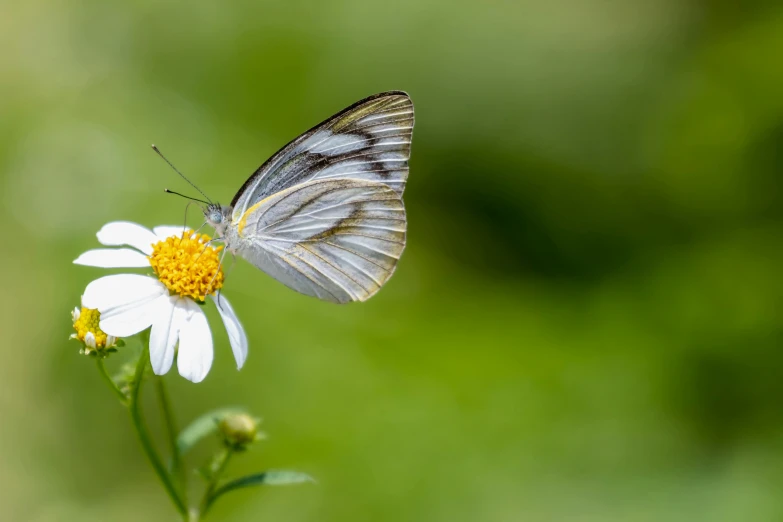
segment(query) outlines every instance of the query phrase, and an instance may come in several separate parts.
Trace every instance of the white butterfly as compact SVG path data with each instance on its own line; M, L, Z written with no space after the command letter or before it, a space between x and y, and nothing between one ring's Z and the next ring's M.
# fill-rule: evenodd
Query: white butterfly
M227 207L212 202L203 210L206 219L224 242L227 251L237 254L279 281L298 292L336 303L366 300L376 293L391 276L405 246L407 221L402 195L407 180L414 115L413 104L405 92L393 91L374 95L359 101L306 132L285 146L264 163L244 184Z

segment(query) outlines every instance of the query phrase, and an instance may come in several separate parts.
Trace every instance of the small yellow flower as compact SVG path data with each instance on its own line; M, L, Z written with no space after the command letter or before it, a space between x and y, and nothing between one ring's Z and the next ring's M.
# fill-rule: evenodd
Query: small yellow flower
M99 327L100 317L98 310L78 307L72 311L73 326L77 333L71 335L70 338L78 340L82 342L84 347L80 352L86 355L94 353L102 353L116 346L118 339L103 332Z
M207 295L212 294L223 286L224 277L218 253L222 250L223 246L211 247L206 246L211 237L204 234L197 234L192 230L187 230L180 236L170 236L152 245L153 251L148 257L151 265L158 278L168 289L172 295L176 294L182 297L189 297L203 302Z

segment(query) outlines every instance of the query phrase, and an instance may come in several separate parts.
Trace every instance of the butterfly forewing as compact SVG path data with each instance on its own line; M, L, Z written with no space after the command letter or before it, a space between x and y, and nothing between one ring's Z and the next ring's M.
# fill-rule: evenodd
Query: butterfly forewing
M337 303L366 300L379 290L392 274L405 245L406 227L405 211L400 194L385 184L355 179L325 179L311 181L292 187L272 196L253 207L243 216L238 226L239 235L243 240L239 253L255 265L288 286L302 293Z
M358 102L305 133L285 146L259 168L246 182L232 201L234 221L239 221L248 209L271 195L297 185L317 180L353 179L382 183L401 195L407 179L414 116L412 102L406 93L398 91L376 94Z

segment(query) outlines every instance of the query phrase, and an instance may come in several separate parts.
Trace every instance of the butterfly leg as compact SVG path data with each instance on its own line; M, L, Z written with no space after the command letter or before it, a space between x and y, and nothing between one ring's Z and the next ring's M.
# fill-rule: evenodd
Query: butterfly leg
M185 233L187 229L187 218L189 206L194 202L190 201L186 204L185 211L185 213L183 226L181 235L180 240L183 240L185 237Z
M199 255L196 259L195 262L197 262L206 250L212 243L217 242L223 241L222 238L218 237L219 238L214 238L204 243L204 247Z
M224 277L224 281L228 276L236 263L236 256L234 252L230 252L232 253L232 263L228 270L227 269L226 273ZM222 290L222 286L218 291L218 295L217 299L218 303L218 308L219 306L222 311L222 308L220 304L220 299ZM225 251L224 254L225 256Z
M208 286L208 292L211 292L212 288L212 287L217 276L220 272L222 267L222 265L226 252L224 249L220 257L218 266L213 277ZM218 291L218 305L219 303L219 299L220 293L218 289ZM225 277L224 275L224 279L225 281Z
M205 221L203 224L196 229L194 231L195 234L199 233L208 223Z

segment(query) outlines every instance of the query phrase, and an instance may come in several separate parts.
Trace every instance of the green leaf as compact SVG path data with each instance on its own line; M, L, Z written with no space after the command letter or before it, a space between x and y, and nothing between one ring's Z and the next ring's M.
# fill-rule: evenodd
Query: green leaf
M211 479L211 473L207 466L201 466L203 467L196 468L194 471L200 478L206 482L209 482Z
M247 413L244 409L236 407L231 407L214 410L204 414L197 418L184 429L180 433L177 440L177 450L180 456L185 455L196 444L205 437L213 434L217 431L219 422L225 417L232 414L241 413Z
M304 473L295 471L283 470L269 470L264 472L245 476L228 482L216 489L209 500L209 505L219 497L228 492L246 487L266 485L274 486L283 485L289 485L305 483L315 483L315 479Z

